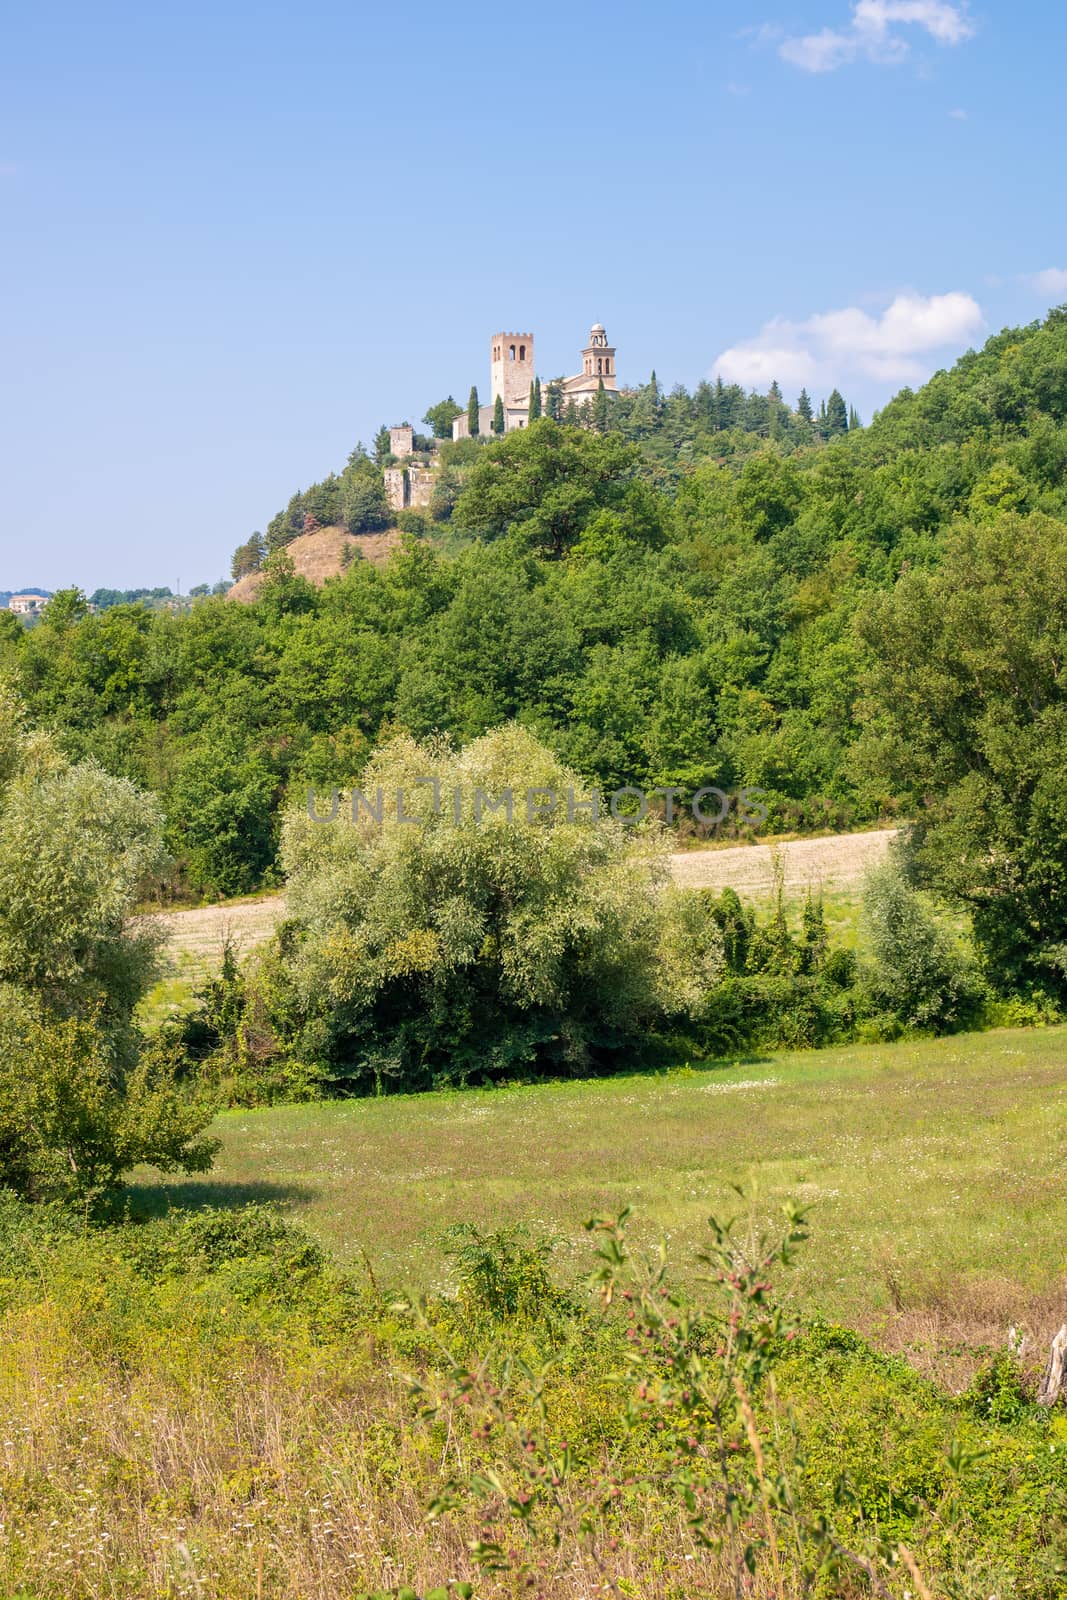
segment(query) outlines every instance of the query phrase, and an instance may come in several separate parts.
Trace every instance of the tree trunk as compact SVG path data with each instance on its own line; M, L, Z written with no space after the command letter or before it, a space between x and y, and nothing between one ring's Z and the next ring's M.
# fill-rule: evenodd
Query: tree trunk
M1067 1372L1067 1324L1065 1324L1053 1338L1048 1362L1036 1398L1038 1404L1047 1407L1053 1406L1063 1391Z

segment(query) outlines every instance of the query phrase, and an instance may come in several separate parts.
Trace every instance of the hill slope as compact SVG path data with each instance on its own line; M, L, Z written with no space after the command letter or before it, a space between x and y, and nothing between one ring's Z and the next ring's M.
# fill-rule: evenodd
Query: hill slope
M352 535L342 526L330 526L298 537L285 547L292 561L296 572L319 588L330 578L340 576L349 560L359 557L375 564L383 564L400 542L400 532L395 528L376 533ZM261 572L248 574L237 581L228 592L227 598L250 604L256 599L265 581L265 575Z

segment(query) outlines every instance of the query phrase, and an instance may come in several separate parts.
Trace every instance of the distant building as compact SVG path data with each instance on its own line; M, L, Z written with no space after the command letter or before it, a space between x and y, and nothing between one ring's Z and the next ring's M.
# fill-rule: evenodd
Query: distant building
M383 476L386 498L393 511L428 507L437 475L435 466L420 466L412 465L407 467L393 467L384 469Z
M412 426L407 424L389 428L390 442L390 453L399 460L414 454L414 434Z
M532 333L499 333L491 337L491 404L479 407L479 433L483 436L491 433L498 395L502 403L505 433L527 426L530 392L535 380L534 337ZM591 330L588 343L582 352L582 371L574 376L554 380L563 408L572 403L580 407L592 402L600 388L617 391L616 348L609 345L603 324L596 323ZM469 437L469 423L464 411L453 421L453 439ZM542 383L542 407L545 403L548 381Z
M34 615L44 610L49 602L48 597L41 596L34 594L18 594L11 597L8 603L8 609L20 615Z

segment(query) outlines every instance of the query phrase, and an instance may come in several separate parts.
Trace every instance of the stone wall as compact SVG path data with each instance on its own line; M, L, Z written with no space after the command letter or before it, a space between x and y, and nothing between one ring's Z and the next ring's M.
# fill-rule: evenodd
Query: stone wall
M385 468L383 475L386 499L393 510L398 511L404 509L407 502L407 474L405 469L399 467Z
M408 504L413 508L425 508L429 506L437 473L430 468L412 466L408 471Z

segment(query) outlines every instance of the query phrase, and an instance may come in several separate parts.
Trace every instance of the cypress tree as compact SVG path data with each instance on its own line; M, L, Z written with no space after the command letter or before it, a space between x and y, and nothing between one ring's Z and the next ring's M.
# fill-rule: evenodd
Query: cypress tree
M862 425L860 418L855 408L850 404L848 418L848 431L854 431L860 429Z
M548 384L545 396L545 415L555 422L561 421L561 391L558 383L553 381Z
M540 418L542 414L542 398L540 378L536 376L530 390L528 406L528 422L532 423Z
M503 435L505 431L505 420L502 395L498 393L495 399L492 426L493 433L497 435Z
M478 435L480 431L479 414L479 402L477 386L473 385L471 389L467 408L468 428L469 434L473 437Z
M602 376L598 384L598 390L593 405L593 428L601 434L607 431L610 412L608 398Z

